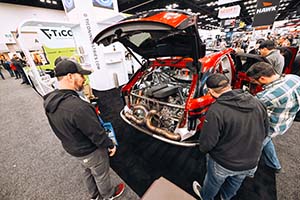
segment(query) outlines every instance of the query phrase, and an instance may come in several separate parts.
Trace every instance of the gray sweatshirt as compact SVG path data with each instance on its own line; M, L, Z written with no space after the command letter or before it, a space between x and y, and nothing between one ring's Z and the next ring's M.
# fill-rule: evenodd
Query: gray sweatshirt
M281 75L283 71L284 65L284 57L281 55L279 50L275 49L273 49L266 57L270 63L274 68L274 70L275 70L277 74Z

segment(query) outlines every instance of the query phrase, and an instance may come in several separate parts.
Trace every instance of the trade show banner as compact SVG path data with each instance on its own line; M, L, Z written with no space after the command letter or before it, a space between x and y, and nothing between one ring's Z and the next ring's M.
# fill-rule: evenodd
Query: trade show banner
M53 69L54 67L54 62L57 57L62 56L70 57L75 55L76 53L75 42L72 31L68 28L46 27L41 27L43 28L39 28L38 34L39 40L42 45L42 51L31 52L31 55L34 61L37 66L42 66L41 69Z
M267 0L269 1L262 0L258 0L257 2L257 6L256 13L253 20L252 27L264 26L271 25L273 24L277 13L280 1L281 0Z
M232 6L219 9L218 16L218 18L223 19L227 18L231 18L239 16L240 14L241 7L238 5L234 6Z
M50 69L54 69L54 62L57 57L62 56L69 57L67 58L74 57L76 60L76 49L75 47L63 48L49 48L45 46L43 46L43 52L38 54L37 56L40 56L42 60L46 60L48 62L43 65L42 65L38 68L45 70ZM36 60L34 55L33 54L34 60L35 61Z
M68 28L60 28L54 27L56 28L50 27L41 27L38 32L38 36L40 40L40 44L41 43L50 48L69 47L73 47L75 46L74 42L75 43L72 31Z

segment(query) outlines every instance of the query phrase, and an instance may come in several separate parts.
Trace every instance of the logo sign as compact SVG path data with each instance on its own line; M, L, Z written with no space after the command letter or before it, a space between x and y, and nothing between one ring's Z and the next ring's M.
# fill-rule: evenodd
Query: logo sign
M113 9L113 0L93 0L93 6L98 7Z
M38 34L39 38L41 43L50 48L54 48L73 47L74 45L74 40L72 31L68 28L44 27L39 29Z
M62 0L63 5L65 10L67 13L74 9L75 7L74 0Z
M239 1L241 0L218 0L218 5L222 5L235 2Z
M3 36L2 42L3 41L2 43L11 44L15 44L16 42L12 34L10 33L5 33Z
M241 8L239 5L235 5L237 6L233 6L220 9L218 13L218 18L223 19L227 18L231 18L239 16Z
M280 0L258 0L257 3L257 7L253 22L252 27L263 26L272 25L274 22L277 12L279 6Z

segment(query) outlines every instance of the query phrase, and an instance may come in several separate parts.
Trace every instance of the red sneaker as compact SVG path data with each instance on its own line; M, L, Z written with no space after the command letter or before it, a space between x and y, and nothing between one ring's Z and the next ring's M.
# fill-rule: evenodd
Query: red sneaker
M125 184L123 183L118 184L115 188L115 191L112 197L111 197L107 200L113 200L120 196L121 196L125 189Z

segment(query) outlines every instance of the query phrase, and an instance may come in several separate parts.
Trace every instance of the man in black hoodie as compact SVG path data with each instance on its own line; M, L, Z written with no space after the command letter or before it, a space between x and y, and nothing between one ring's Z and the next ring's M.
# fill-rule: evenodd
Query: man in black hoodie
M258 163L261 152L264 139L267 135L268 131L268 118L266 109L262 103L250 94L241 90L232 90L227 77L222 74L214 74L209 76L206 82L209 92L216 100L208 110L200 136L199 141L199 150L208 154L207 159L207 170L202 189L198 182L193 181L193 188L196 194L203 200L212 200L220 190L221 199L227 200L231 199L237 192L246 176L254 176Z
M85 80L83 75L88 75L92 72L82 68L79 64L72 60L62 59L56 66L55 71L59 84L59 90L56 90L44 96L44 105L49 122L52 129L56 135L61 141L63 148L71 155L77 158L84 168L84 177L91 199L107 199L111 200L119 196L123 193L125 186L123 182L115 187L112 186L109 174L109 156L113 156L116 151L116 147L112 141L107 135L104 130L100 125L96 111L92 105L82 100L76 91L81 91Z

